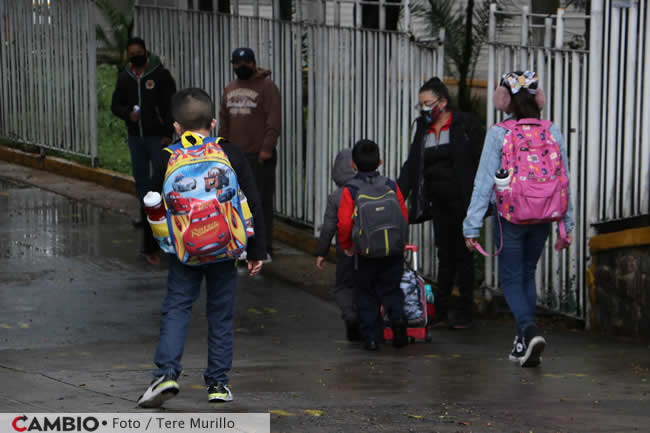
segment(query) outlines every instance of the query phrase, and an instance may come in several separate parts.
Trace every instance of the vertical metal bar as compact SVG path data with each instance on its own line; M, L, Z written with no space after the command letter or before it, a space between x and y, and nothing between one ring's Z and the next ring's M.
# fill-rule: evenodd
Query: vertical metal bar
M605 218L614 219L616 215L616 150L617 136L619 131L617 118L616 114L608 113L604 115L608 125L606 143L606 153L607 157L605 177ZM611 13L611 30L609 34L610 40L610 59L619 59L620 51L621 14L619 8L612 8ZM613 110L613 113L617 113L615 104L617 103L619 88L617 85L609 85L608 90L608 94L609 108ZM618 61L614 62L609 62L609 83L619 83L619 66Z
M385 0L378 0L379 4L378 6L379 10L379 29L381 30L385 30L386 26L386 15Z
M650 123L650 66L647 65L650 60L650 31L647 30L650 26L650 9L645 4L645 43L643 57L643 61L639 63L644 65L643 78L643 126L640 144L639 159L639 189L640 201L638 213L643 214L650 213L650 183L650 135L647 128Z
M528 44L529 12L529 6L523 6L522 10L521 21L521 61L522 69L527 69L526 66L528 63L528 55L527 48Z
M489 9L488 42L489 40L488 51L488 65L487 88L487 99L486 103L487 109L487 128L491 127L495 122L495 110L493 104L493 98L495 87L498 82L498 78L495 62L496 54L496 49L494 45L496 41L496 4L492 3ZM486 257L485 262L485 282L487 286L493 288L497 286L498 282L493 271L495 264L495 260L491 257ZM490 252L494 246L492 223L492 218L485 219L485 232L486 246ZM445 62L441 58L439 62Z
M93 166L96 165L98 156L98 116L97 89L96 66L96 47L95 24L95 15L94 2L86 6L87 12L88 33L87 35L89 67L89 105L88 110L89 114L90 136L90 155Z
M634 111L630 113L627 109L623 119L624 123L624 138L622 142L622 146L618 146L623 156L620 168L619 175L622 179L620 203L622 213L620 217L629 217L633 215L634 201L634 160L635 154L634 129L635 115L631 114L640 111L635 96L637 95L635 85L625 86L625 98L623 107L633 107ZM628 18L627 41L625 65L624 71L626 71L626 83L635 83L637 60L637 26L638 14L637 7L634 6L628 9Z

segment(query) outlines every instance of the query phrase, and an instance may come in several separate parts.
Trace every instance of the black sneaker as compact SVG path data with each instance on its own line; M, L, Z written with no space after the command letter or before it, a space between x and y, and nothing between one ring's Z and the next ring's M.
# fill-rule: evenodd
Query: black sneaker
M525 352L519 360L521 367L533 367L538 366L541 362L541 355L545 348L546 344L545 340L538 332L536 326L530 326L525 329L523 342L525 347Z
M522 356L524 356L526 349L523 340L517 335L515 338L512 351L509 356L510 361L519 363Z
M148 408L158 408L166 401L176 396L179 391L179 386L175 377L167 375L154 379L154 380L144 394L139 397L137 404L139 407Z
M408 343L408 339L407 328L406 324L404 320L393 322L392 326L393 336L393 347L400 348L406 346Z
M217 383L209 386L207 388L209 402L213 403L220 402L229 402L233 400L232 393L228 386L221 383Z
M354 342L361 341L361 334L358 322L354 321L346 321L346 336L349 341Z

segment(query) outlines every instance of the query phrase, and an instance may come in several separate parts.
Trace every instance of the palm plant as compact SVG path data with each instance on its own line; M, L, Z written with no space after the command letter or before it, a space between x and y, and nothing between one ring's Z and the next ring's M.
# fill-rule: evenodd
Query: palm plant
M458 105L461 110L468 111L473 111L477 108L471 96L471 83L474 78L477 64L482 48L488 42L489 8L493 1L485 0L468 0L466 9L458 8L458 0L415 0L411 7L411 15L414 20L421 20L425 25L428 38L437 38L440 27L445 27L445 56L446 70L459 77L458 92Z
M108 33L105 28L100 25L96 25L96 36L97 40L103 43L104 47L98 50L99 57L102 63L106 63L116 65L121 68L126 64L125 54L128 40L132 33L134 24L133 17L133 11L136 0L127 0L126 4L116 5L114 1L108 0L96 0L96 5L98 9L104 16L108 22L110 31Z

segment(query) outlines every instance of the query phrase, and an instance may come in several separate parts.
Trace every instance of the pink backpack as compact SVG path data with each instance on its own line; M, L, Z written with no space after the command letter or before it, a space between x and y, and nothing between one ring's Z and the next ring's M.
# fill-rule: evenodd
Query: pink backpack
M550 131L551 121L532 119L508 120L496 124L506 129L502 150L502 166L510 175L510 185L500 191L495 185L498 215L515 224L531 224L558 221L562 240L566 241L567 237L563 219L568 209L569 189L569 182L559 145Z

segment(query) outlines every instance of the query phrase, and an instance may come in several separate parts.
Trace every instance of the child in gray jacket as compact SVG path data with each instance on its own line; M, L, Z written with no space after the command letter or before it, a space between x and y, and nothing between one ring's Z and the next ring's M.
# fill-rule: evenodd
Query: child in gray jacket
M328 254L332 239L337 234L338 210L344 185L356 176L356 171L353 167L351 149L344 149L337 154L332 171L332 177L338 188L328 196L327 205L321 230L318 248L316 266L322 270L325 263L325 258ZM341 310L346 326L347 340L352 341L360 341L358 309L356 301L356 291L354 285L354 258L346 255L340 247L337 240L336 257L336 286L333 291L335 301Z

